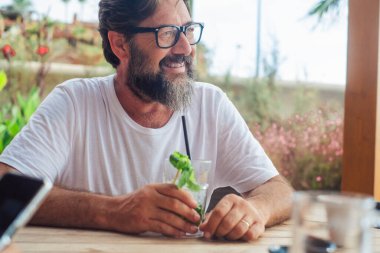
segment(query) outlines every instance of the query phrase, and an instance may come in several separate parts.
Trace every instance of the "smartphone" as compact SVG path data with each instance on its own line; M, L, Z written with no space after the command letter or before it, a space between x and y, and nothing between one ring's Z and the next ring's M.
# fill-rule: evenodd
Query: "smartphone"
M28 177L13 173L8 173L0 177L0 251L6 247L11 241L12 237L18 229L25 225L30 219L44 199L52 187L52 184L47 180Z

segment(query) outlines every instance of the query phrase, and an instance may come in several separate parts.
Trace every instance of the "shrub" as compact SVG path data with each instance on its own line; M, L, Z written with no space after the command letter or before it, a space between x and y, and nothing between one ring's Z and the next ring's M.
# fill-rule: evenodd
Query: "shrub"
M35 88L30 91L29 95L25 98L18 93L17 96L17 102L13 103L8 103L1 108L0 113L0 154L22 128L27 123L31 116L37 108L40 103L39 90L38 88Z
M277 123L273 123L265 129L261 128L257 125L252 126L253 133L264 148L281 174L287 178L297 190L311 189L340 190L343 147L343 121L341 115L328 109L320 109L316 112L312 112L302 115L295 115L284 121Z

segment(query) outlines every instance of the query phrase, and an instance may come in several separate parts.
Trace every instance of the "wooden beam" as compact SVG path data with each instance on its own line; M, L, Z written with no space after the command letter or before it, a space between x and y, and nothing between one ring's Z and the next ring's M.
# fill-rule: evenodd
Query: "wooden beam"
M379 14L380 12L378 0L363 0L357 1L349 1L349 11L347 81L345 100L344 143L342 184L342 191L347 191L365 193L373 195L378 200L380 200L380 124L379 93L378 85L379 81Z

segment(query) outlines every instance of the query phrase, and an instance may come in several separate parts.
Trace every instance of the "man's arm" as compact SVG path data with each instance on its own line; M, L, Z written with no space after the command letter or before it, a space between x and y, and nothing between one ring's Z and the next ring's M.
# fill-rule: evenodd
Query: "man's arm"
M291 202L293 190L287 182L280 176L276 176L249 192L244 193L242 197L232 194L225 196L208 215L207 219L201 226L201 230L205 231L205 237L210 238L213 236L226 238L232 240L242 239L248 241L256 239L265 231L265 227L271 226L279 223L289 218L291 211Z
M17 171L15 169L5 164L0 162L0 176L4 175L5 173L13 171L13 172Z
M290 217L291 212L291 208L293 189L289 184L284 178L280 176L276 176L269 180L265 183L253 190L249 192L243 194L244 198L249 202L257 207L262 213L266 213L265 218L267 216L265 226L268 227L278 224L286 220Z
M200 218L198 214L194 209L197 205L189 193L177 189L175 185L164 184L148 185L130 194L114 197L63 189L55 186L32 220L32 224L57 226L99 229L116 231L126 233L136 234L148 231L160 233L173 236L183 236L185 232L194 233L198 229L194 225L186 221L180 217L185 217L187 221L197 222Z
M32 219L30 223L37 225L44 225L65 227L88 228L107 230L136 234L148 231L161 233L166 235L175 236L184 236L185 232L194 233L198 230L194 223L198 222L200 218L198 213L194 209L197 205L196 201L192 198L190 193L182 190L178 190L175 185L167 184L157 184L155 185L148 185L130 194L114 197L96 194L63 189L59 187L54 187ZM0 173L5 173L11 171L15 171L15 169L7 165L0 163Z

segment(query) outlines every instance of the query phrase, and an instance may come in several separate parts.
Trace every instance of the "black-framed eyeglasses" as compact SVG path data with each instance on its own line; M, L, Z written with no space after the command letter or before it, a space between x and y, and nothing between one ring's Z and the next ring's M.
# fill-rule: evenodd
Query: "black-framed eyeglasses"
M135 27L128 30L131 33L147 33L151 32L155 33L155 37L157 46L161 48L169 48L174 46L178 42L181 32L183 32L188 40L190 45L194 45L200 42L204 26L204 23L197 23L193 22L183 26L169 25L163 25L155 28L149 27Z

